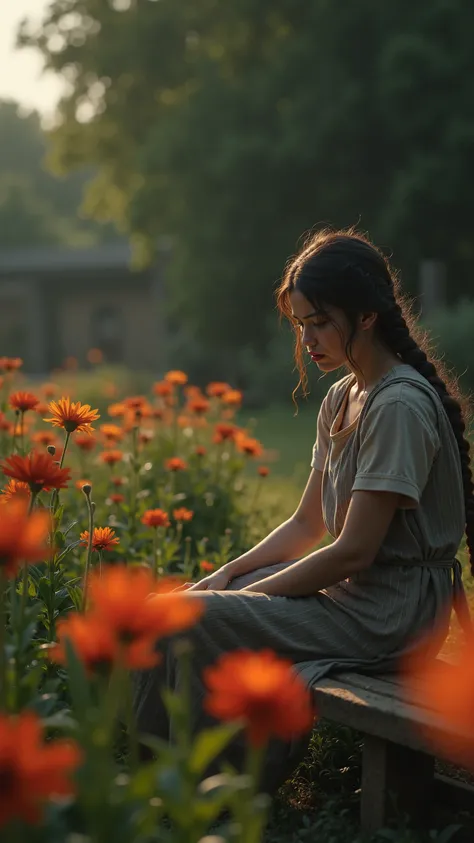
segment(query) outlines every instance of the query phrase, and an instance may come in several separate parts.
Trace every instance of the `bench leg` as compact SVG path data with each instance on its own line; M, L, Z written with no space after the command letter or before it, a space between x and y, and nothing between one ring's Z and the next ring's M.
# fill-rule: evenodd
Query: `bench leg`
M431 807L433 803L434 759L422 752L416 751L376 737L366 735L364 741L362 771L361 806L361 825L364 832L372 834L385 825L391 817L405 813L409 815L411 823L416 826L425 826L429 823Z

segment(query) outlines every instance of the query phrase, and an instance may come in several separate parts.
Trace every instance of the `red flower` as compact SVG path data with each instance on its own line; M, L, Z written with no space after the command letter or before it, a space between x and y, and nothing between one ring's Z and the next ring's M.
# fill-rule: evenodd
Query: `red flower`
M215 565L207 560L201 560L201 561L199 565L201 572L206 573L210 573L214 571L215 569Z
M33 493L39 493L43 488L50 489L54 488L58 489L66 488L70 477L70 468L60 468L48 453L39 453L34 451L28 456L13 455L0 464L5 475L29 484Z
M43 560L48 554L47 540L49 532L49 517L46 511L35 510L29 516L28 511L28 501L20 496L6 501L1 509L0 528L0 567L5 570L8 577L15 577L22 562L33 564Z
M301 679L293 670L291 662L280 658L270 650L255 652L242 650L225 653L216 664L204 669L203 675L210 692L205 703L206 710L216 718L228 721L243 719L249 740L253 746L264 746L272 736L286 740L309 731L313 722L314 714L310 692Z
M145 511L140 521L146 526L155 528L160 527L169 527L170 523L168 515L164 510L158 508L156 509L152 509Z
M124 502L125 498L123 494L117 493L113 493L110 495L110 499L113 503L118 504L120 504Z
M98 551L108 551L116 548L114 547L119 544L119 538L115 536L115 531L108 527L102 528L95 527L93 531L92 540L92 549ZM80 534L81 545L87 546L89 541L89 531L85 531Z
M175 472L179 471L183 471L187 469L187 463L179 457L173 457L165 460L165 466L166 470Z
M161 397L166 397L172 394L173 388L172 384L166 381L156 382L153 386L153 390L155 394Z
M269 475L270 471L269 467L268 466L260 465L257 470L259 475L262 477L265 477Z
M71 779L71 775L81 762L81 754L77 744L68 740L56 740L45 743L39 717L31 711L26 711L14 717L0 714L0 773L1 777L0 800L0 828L13 820L22 820L33 825L40 822L42 815L41 807L44 803L59 796L70 796L74 791L74 785Z
M197 446L195 449L195 453L196 455L201 457L206 455L207 452L205 447L203 446Z
M10 395L9 400L10 406L14 409L22 413L35 409L39 403L39 399L34 394L30 392L19 391Z
M213 439L214 443L219 444L226 440L234 440L236 436L240 429L235 425L230 423L220 423L215 426L215 430Z
M257 439L249 437L244 433L241 433L236 436L236 440L237 449L248 456L257 457L263 453L263 449L261 443Z

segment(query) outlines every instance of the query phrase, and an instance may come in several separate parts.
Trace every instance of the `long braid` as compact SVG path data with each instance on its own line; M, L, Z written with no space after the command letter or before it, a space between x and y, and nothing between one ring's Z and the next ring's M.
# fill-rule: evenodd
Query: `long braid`
M392 351L400 357L403 362L410 365L429 381L439 395L452 427L459 448L464 492L466 520L466 525L465 529L472 573L474 576L474 485L470 462L470 444L464 434L466 428L460 403L451 395L445 383L439 375L435 365L413 336L408 325L402 308L399 302L395 300L393 305L388 311L379 314L379 328L384 341Z

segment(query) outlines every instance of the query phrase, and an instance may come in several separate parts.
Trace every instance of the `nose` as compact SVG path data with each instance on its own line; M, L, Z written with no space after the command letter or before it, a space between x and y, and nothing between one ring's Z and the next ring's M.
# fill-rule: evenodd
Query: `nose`
M314 344L314 338L313 334L311 330L311 326L305 325L303 330L302 339L302 343L306 346L310 346Z

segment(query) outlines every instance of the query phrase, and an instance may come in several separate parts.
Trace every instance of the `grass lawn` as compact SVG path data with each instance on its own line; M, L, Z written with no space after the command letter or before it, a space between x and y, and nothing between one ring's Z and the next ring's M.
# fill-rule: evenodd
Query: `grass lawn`
M320 843L367 843L367 839L360 836L358 830L361 742L360 736L351 729L323 722L315 730L307 756L293 776L280 791L272 805L265 843ZM242 413L237 423L250 427L257 438L261 440L268 454L266 461L272 471L262 485L260 502L264 501L272 528L291 515L300 498L310 471L311 450L315 437L318 406L310 401L301 403L297 417L292 402L288 401L288 405L270 408L251 414ZM390 840L394 843L465 843L473 839L472 824L468 830L461 817L441 816L438 820L439 828L445 831L422 834L411 831L401 818L399 828L392 837L377 835L371 838L372 843ZM466 586L469 600L474 609L474 581L469 575L467 555L464 546L459 555L463 564ZM455 652L460 633L455 621L443 652L449 654ZM458 821L462 830L447 835L447 826ZM456 774L463 778L462 770Z

